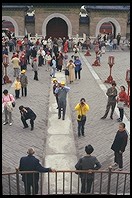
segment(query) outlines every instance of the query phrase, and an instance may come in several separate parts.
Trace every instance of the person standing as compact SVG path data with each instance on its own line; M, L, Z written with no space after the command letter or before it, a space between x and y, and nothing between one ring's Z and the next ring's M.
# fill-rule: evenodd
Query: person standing
M118 97L117 98L117 108L118 106L120 116L117 120L118 122L122 122L123 121L124 113L124 106L127 102L128 95L127 94L125 91L125 87L124 86L120 86L120 90L121 90L119 93Z
M37 58L33 58L33 64L32 62L34 74L34 80L37 80L38 82L38 65Z
M18 77L16 77L16 79L14 83L15 93L15 98L17 99L21 97L19 97L20 95L21 85L20 78Z
M116 38L117 40L117 45L119 46L120 45L121 35L122 34L118 33Z
M18 170L21 171L38 171L38 172L34 174L32 173L28 174L24 173L20 174L22 175L22 180L24 183L25 194L27 195L31 195L31 186L32 188L32 194L38 194L39 190L39 183L38 185L39 179L39 172L55 172L55 169L47 168L44 167L40 164L39 159L38 159L34 156L33 155L35 152L34 148L30 147L27 152L28 155L26 156L21 157L20 159L19 166Z
M58 82L56 78L53 78L53 93L56 98L57 108L58 110L58 95L59 94L55 93L56 88L59 86L58 83Z
M77 55L75 62L74 60L75 68L75 79L77 79L77 75L78 75L78 79L80 79L80 75L82 68L82 64L78 56Z
M4 96L2 98L2 104L4 107L5 121L4 120L3 125L5 125L9 123L10 127L12 124L12 113L13 107L12 106L12 102L15 102L15 99L12 94L9 94L7 89L6 88L3 92Z
M34 110L32 110L28 107L24 107L22 104L20 107L19 105L19 109L21 114L21 120L24 126L23 128L26 129L24 128L28 128L28 124L27 124L26 120L30 119L31 128L31 132L34 128L34 121L36 118L36 114L32 111Z
M101 117L101 119L105 119L107 116L109 112L111 106L111 113L110 118L113 119L113 115L116 104L117 89L114 87L116 87L116 83L114 82L112 82L112 87L108 88L108 89L106 93L107 97L108 95L108 100L105 113L103 117Z
M81 180L81 193L90 193L93 181L94 181L94 173L92 173L92 170L97 170L101 168L101 164L96 157L91 155L94 150L93 146L89 144L88 146L85 146L85 150L86 154L84 157L80 158L76 165L75 166L76 169L79 170L91 170L91 172L87 173L79 173Z
M51 68L51 72L50 76L54 78L55 78L56 68L56 58L57 57L53 56L51 61L52 65Z
M22 95L23 97L25 94L25 98L27 95L27 89L28 79L25 73L26 73L26 70L22 70L21 72L20 79L21 85Z
M75 63L74 65L73 60L69 60L69 62L66 67L69 71L69 78L70 84L74 81L75 77Z
M12 66L13 64L14 73L14 77L18 77L20 72L20 67L21 69L20 64L20 59L19 59L17 54L15 54L13 58L11 60Z
M80 103L78 103L75 107L76 112L77 110L77 115L78 129L78 137L82 136L81 135L81 133L83 137L84 135L84 128L86 121L86 114L89 110L89 106L90 105L86 104L85 98L81 98Z
M51 68L50 64L52 57L49 51L47 51L45 57L46 71L50 71L50 66Z
M63 81L62 81L59 86L59 88L58 86L55 90L55 94L58 94L58 119L62 118L61 117L61 108L63 113L62 120L65 120L66 106L66 100L67 94L70 89L70 87L65 86L65 82Z
M125 123L120 122L122 123L119 124L119 128L116 134L113 142L111 146L111 148L114 152L114 164L112 166L113 168L117 168L115 167L119 166L119 169L117 170L121 171L123 168L123 152L124 152L127 145L128 137L128 135L125 128Z

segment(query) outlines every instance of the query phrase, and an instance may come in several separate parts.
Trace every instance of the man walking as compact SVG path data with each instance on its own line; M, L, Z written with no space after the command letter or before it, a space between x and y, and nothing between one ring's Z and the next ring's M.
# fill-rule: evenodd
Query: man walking
M59 88L58 86L55 90L55 94L58 94L58 119L62 118L61 117L61 110L62 108L63 114L62 120L65 120L66 106L66 98L67 94L70 89L70 87L65 86L65 82L61 82L59 86Z
M111 113L110 118L113 119L113 115L116 104L117 89L114 87L116 87L116 83L114 82L112 82L112 87L110 88L108 88L106 95L108 96L108 100L105 113L103 117L101 117L101 119L105 119L107 116L109 112L111 106Z
M28 128L28 124L27 124L26 120L30 119L31 129L32 131L34 128L34 121L36 118L36 114L28 107L24 107L22 104L20 107L19 105L19 109L21 114L21 120L24 126L23 128L26 129L24 128Z
M32 147L30 148L29 148L27 152L28 154L28 156L25 156L20 159L19 170L20 171L38 171L38 173L33 173L35 174L31 173L29 174L23 173L22 176L22 181L24 182L25 194L27 195L31 195L31 186L33 191L32 195L33 194L38 194L39 188L38 181L39 183L39 172L55 172L55 169L47 168L43 167L40 163L38 159L34 156L32 155L36 152L35 151Z

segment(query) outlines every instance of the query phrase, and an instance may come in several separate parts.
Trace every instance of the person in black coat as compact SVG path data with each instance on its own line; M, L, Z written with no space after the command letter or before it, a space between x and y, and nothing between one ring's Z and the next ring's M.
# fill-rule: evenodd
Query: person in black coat
M100 163L95 156L91 156L91 154L94 150L94 149L90 144L87 146L85 146L85 151L87 155L82 158L81 157L75 166L76 169L79 170L97 170L101 168L101 164ZM79 173L81 180L81 193L90 193L92 184L94 179L94 173L90 172L92 173L86 174L88 173Z
M123 167L123 153L125 150L125 148L127 144L128 139L128 135L125 129L125 123L120 123L119 125L119 129L116 134L113 142L111 148L114 152L114 165L113 163L112 167L117 167L119 164L119 169L117 170L121 171Z
M24 107L22 104L20 107L19 105L19 109L21 114L21 120L24 126L23 128L26 129L24 128L28 128L28 124L27 124L26 120L30 119L31 129L32 131L34 128L34 121L36 118L36 114L28 107Z
M38 159L34 156L32 155L36 152L35 151L33 148L29 148L27 152L28 154L28 156L21 157L18 170L21 171L38 171L38 172L33 174L34 173L26 173L28 174L24 173L20 175L22 175L22 181L24 182L25 194L27 195L31 195L31 188L32 186L33 194L38 194L39 188L38 181L39 183L39 172L51 172L55 172L55 169L47 168L43 167L40 163Z

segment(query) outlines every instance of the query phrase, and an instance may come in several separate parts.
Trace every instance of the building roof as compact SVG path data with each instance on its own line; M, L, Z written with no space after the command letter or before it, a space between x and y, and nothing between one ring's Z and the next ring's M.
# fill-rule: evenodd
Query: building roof
M128 5L123 5L125 6L121 5L123 6L115 5L107 5L109 6L105 5L84 5L87 11L88 10L115 10L119 11L117 10L127 11L128 10L129 11L130 10L130 6Z

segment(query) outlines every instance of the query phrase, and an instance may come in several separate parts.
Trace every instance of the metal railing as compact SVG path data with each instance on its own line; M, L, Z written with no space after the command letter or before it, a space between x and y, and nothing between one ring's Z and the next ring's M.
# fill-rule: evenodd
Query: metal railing
M110 195L130 195L130 172L124 171L114 171L110 168L107 170L92 170L92 172L79 170L80 171L72 170L57 170L56 172L40 173L39 174L40 177L39 182L39 190L38 194L40 195L59 194L68 194L70 195L81 194L80 190L81 188L81 180L79 174L75 174L76 172L81 173L86 173L90 174L93 173L94 177L90 194L95 194L99 195L103 194ZM34 190L35 184L35 174L39 173L35 171L22 171L16 170L15 172L9 173L2 173L2 194L5 195L22 195L26 194L25 190L24 189L24 184L22 181L21 174L25 174L25 178L27 178L27 175L32 173L33 177L32 192L31 194L33 195L35 194Z

